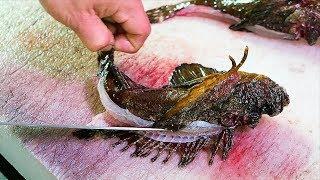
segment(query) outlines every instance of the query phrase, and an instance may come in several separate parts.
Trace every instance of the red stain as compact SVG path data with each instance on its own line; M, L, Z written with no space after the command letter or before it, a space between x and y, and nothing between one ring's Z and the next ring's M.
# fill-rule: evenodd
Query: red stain
M311 143L304 137L299 135L291 128L279 124L273 120L261 119L260 124L254 129L249 128L236 133L234 140L234 145L230 152L229 156L226 161L217 160L220 158L216 158L216 163L213 167L213 171L217 171L219 168L219 174L225 178L248 177L264 177L280 179L278 178L293 178L297 176L309 161L311 153ZM212 178L215 177L213 174Z
M181 61L174 59L168 60L170 59L165 59L145 56L139 55L135 55L126 58L122 58L118 65L119 69L122 71L134 81L145 86L154 88L158 88L169 83L170 76L176 67L182 63L188 61Z

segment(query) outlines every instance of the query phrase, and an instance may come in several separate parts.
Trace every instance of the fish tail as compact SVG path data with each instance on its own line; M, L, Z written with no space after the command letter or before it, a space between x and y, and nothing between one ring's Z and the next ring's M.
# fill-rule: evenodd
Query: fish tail
M116 67L114 64L114 49L111 49L113 50L100 52L98 54L98 58L99 68L98 77L106 77L106 79L111 79L116 80L117 87L124 90L125 89L131 89L139 87L141 88L144 87L138 84L133 81Z
M108 68L112 66L113 66L114 58L114 49L109 50L111 51L102 51L98 53L98 61L99 69L98 76L101 77L107 74L108 72Z

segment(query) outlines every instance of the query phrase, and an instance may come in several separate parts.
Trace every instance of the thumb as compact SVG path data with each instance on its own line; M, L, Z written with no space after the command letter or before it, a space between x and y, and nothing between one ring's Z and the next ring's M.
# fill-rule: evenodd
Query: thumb
M114 43L114 37L112 33L102 21L98 16L93 15L89 15L87 16L82 16L81 18L77 19L77 22L71 22L70 25L71 29L73 29L77 35L78 35L81 40L87 47L89 49L92 51L97 51L102 49L106 50L111 48Z

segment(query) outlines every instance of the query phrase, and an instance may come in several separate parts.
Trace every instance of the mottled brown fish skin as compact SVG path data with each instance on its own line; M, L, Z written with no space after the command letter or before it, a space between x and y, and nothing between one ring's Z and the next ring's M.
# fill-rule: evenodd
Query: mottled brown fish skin
M253 0L245 2L238 0L191 0L189 1L173 5L165 6L147 11L150 21L154 23L167 19L175 15L176 12L191 5L200 5L209 6L235 17L239 18L240 22L232 25L229 29L236 30L243 30L250 26L259 25L267 29L291 35L285 38L292 39L296 39L303 38L307 40L308 44L313 45L316 43L320 35L320 1L316 0Z
M175 131L177 131L183 128L187 125L196 120L203 120L213 124L219 124L226 127L231 127L247 125L253 128L256 126L261 118L262 114L266 114L270 116L275 116L282 112L283 108L289 104L289 97L284 89L269 78L265 76L251 73L240 72L231 76L226 80L222 82L205 94L190 106L183 109L183 110L169 118L158 121L154 124L154 127L159 127Z

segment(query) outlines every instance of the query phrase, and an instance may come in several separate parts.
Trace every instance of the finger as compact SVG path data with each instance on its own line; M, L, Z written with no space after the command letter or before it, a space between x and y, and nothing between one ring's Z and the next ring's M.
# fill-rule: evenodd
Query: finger
M77 22L71 22L71 27L76 33L82 41L87 47L89 49L92 51L105 50L110 50L114 43L114 37L112 33L108 28L101 20L98 16L92 15L84 15L86 16L82 16L75 21Z
M150 23L145 12L143 7L140 1L131 1L124 6L119 9L112 17L115 22L119 23L126 33L115 37L115 49L121 51L132 53L136 52L143 44L146 39L150 33L151 29Z
M111 31L112 34L116 34L117 32L117 28L112 24L106 24L107 28Z
M112 34L116 34L117 32L117 24L110 22L104 19L102 19L103 22L111 32Z

